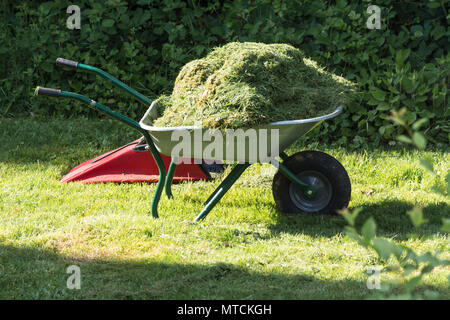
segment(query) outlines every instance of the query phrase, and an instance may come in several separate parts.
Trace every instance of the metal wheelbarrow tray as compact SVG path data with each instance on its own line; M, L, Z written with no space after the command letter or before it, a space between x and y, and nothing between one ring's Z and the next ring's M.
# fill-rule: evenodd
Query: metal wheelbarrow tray
M202 138L205 134L213 135L212 130L198 126L176 127L158 127L152 125L154 120L160 116L155 103L105 72L97 68L69 60L59 58L55 61L58 65L92 72L110 81L148 107L147 111L139 123L103 105L80 94L54 89L37 87L35 93L40 95L71 98L86 103L92 108L102 112L138 130L144 137L159 169L159 179L152 202L151 211L153 217L158 218L158 205L163 189L168 197L172 199L171 185L177 164L188 159L215 161L225 161L237 163L228 175L205 201L205 207L196 218L195 222L205 218L247 168L253 163L262 163L269 162L279 169L273 179L272 190L275 202L282 213L333 214L338 210L347 206L350 200L351 192L350 180L344 167L334 158L327 154L317 151L304 151L288 156L284 151L299 138L306 134L323 121L333 118L340 114L343 109L340 105L335 111L327 115L309 119L274 122L253 128L254 134L246 134L239 144L224 140L217 145L231 152L217 153L209 153L207 158L203 157L207 145ZM173 153L180 141L173 136L186 137L189 148L181 148L175 157ZM159 153L173 157L167 172ZM268 155L267 150L276 150ZM222 133L226 136L226 131L216 130ZM272 140L276 132L277 139ZM267 152L260 152L263 148Z

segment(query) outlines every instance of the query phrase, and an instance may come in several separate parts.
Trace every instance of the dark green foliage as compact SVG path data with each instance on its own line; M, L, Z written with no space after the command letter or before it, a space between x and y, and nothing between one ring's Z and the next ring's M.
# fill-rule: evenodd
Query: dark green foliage
M337 0L333 1L275 1L263 0L226 2L222 1L130 1L110 0L103 2L81 0L77 2L81 9L81 30L70 30L66 28L68 1L57 0L52 2L28 1L2 1L0 7L0 115L8 116L32 113L43 115L65 115L88 114L92 112L80 104L32 97L33 87L40 85L81 92L137 119L144 115L143 107L115 91L110 84L101 82L91 75L56 69L54 61L59 56L100 67L152 98L171 91L174 80L183 65L189 61L204 56L212 47L234 41L252 41L270 43L289 43L299 48L330 71L357 83L361 92L348 107L346 115L323 125L317 132L324 140L355 146L391 139L402 132L402 128L393 126L388 117L392 109L409 108L411 124L418 118L430 119L424 133L430 142L448 144L450 131L448 120L450 113L447 91L450 68L449 45L449 6L447 1L407 1L379 0L376 4L381 7L381 30L370 30L366 27L368 0L358 1Z

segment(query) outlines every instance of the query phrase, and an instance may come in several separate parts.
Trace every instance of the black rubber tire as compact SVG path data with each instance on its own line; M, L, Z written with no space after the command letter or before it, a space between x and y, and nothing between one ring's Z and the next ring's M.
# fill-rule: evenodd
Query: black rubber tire
M307 176L319 178L314 180L322 180L323 190L321 195L317 194L315 198L320 199L324 199L316 209L313 205L304 209L303 203L312 204L307 202L301 202L304 200L299 198L298 189L292 189L296 186L279 171L274 176L272 188L273 196L278 209L283 213L302 213L313 214L336 215L336 211L347 207L351 196L351 185L349 177L345 169L340 162L328 154L322 152L309 150L296 153L287 158L282 164L288 168L297 176L302 177L302 173Z

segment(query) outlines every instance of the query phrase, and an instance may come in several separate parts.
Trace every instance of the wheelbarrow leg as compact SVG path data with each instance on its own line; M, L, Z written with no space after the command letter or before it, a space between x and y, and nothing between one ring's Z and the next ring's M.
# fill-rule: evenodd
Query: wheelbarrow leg
M284 151L279 154L280 157L283 161L287 159L289 157Z
M171 190L171 186L173 181L174 174L177 166L177 160L172 158L167 174L167 175L165 183L165 190L166 196L170 199L174 198Z
M218 191L222 188L226 181L226 179L227 178L223 179L219 185L207 199L207 200L204 201L203 205L205 205L215 196ZM230 174L226 177L230 176L235 168L229 173Z
M166 171L162 159L153 142L150 136L147 131L141 129L144 136L149 147L153 157L158 167L160 177L157 184L156 189L152 202L151 209L151 213L153 218L158 218L158 205L162 193L162 189L164 188L166 177Z
M205 207L196 218L195 221L197 222L205 218L214 207L231 187L247 168L251 164L237 164L236 166L224 180L211 195L208 199Z

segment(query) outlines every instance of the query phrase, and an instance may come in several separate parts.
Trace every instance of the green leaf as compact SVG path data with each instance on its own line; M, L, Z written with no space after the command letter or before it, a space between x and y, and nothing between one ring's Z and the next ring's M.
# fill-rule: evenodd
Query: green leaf
M388 240L381 238L376 238L371 241L375 250L380 257L385 260L388 260L389 258L392 253L392 244Z
M413 80L405 76L404 76L401 81L401 84L403 88L407 93L411 93L415 90L416 86L414 84Z
M413 141L417 148L421 149L421 150L425 149L426 145L426 140L424 136L420 133L418 132L414 132L412 137Z
M408 144L412 144L413 143L411 139L408 137L404 135L399 135L398 137L397 135L397 140Z
M105 27L112 27L115 23L115 21L111 19L104 19L102 22L102 26Z
M403 270L404 270L402 274L405 277L409 276L409 275L417 270L417 267L414 265L408 264L404 266L403 265Z
M419 160L420 163L422 167L423 167L427 170L431 172L434 172L433 164L431 160L426 158L423 158Z
M377 109L378 110L382 111L391 110L391 108L392 108L390 104L386 102L382 102L378 104Z
M46 62L45 62L41 64L41 68L45 71L49 73L53 72L53 64Z
M358 215L362 210L362 208L357 208L353 209L353 212L346 208L347 209L343 210L339 211L339 212L349 224L349 225L354 226L355 222L356 219Z
M415 130L419 130L421 126L427 123L428 122L428 118L423 118L418 120L412 125L412 129Z
M441 2L435 1L431 1L427 3L427 6L430 8L434 9L439 8L441 4L439 3Z
M449 171L446 175L445 182L446 180L447 186L447 193L450 194L450 173Z
M406 115L407 124L409 125L413 123L417 118L417 114L414 112L408 112Z
M443 223L443 226L442 224L441 230L445 232L450 232L450 219L444 218L442 219Z
M439 292L435 291L432 291L427 289L427 290L424 291L424 296L429 300L438 300L440 296Z
M362 227L361 232L362 235L366 243L370 243L371 240L375 237L376 229L376 225L375 220L371 217L366 221Z
M399 70L400 69L402 68L404 63L408 57L410 53L410 49L405 49L407 50L399 50L396 55L396 64Z
M375 87L373 87L371 91L371 95L377 100L381 102L385 101L386 93L383 91Z
M422 279L422 275L421 274L408 280L405 285L405 289L409 292L413 291L419 284L420 283Z
M423 224L429 221L423 218L423 213L422 209L418 208L419 207L414 207L413 209L407 212L411 220L411 221L415 227L419 227Z
M75 91L81 91L81 90L83 87L83 85L81 81L77 80L69 80L70 87L71 86L74 90Z
M50 11L53 5L52 2L44 2L46 3L42 3L39 7L39 11L44 15L48 15L48 14Z
M433 270L435 266L433 264L429 264L425 266L424 266L421 271L421 275L422 274L430 273Z
M363 243L355 228L348 226L347 226L343 229L345 229L345 234L362 245L365 246L364 241Z
M401 260L402 256L402 255L404 251L403 247L399 245L394 244L396 243L391 243L391 253L399 260Z

